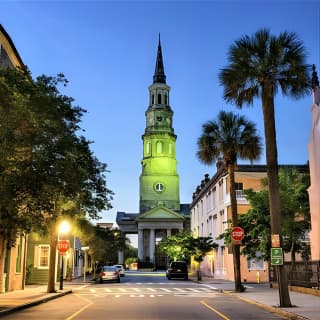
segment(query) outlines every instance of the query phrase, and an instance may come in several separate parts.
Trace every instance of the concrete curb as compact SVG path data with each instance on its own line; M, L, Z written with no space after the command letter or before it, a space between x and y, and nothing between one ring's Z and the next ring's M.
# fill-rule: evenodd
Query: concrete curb
M286 310L281 309L280 307L272 306L267 305L262 303L239 295L234 291L231 291L220 289L219 288L218 292L229 295L231 295L247 303L255 305L262 309L266 310L266 311L270 312L286 317L287 319L294 320L309 320L308 318L292 313ZM192 282L203 284L203 282L196 279L189 278Z
M56 293L52 294L48 293L48 296L45 297L37 300L33 301L4 310L0 311L0 318L4 316L12 313L18 311L35 306L55 299L72 293L72 290L68 290L68 291Z

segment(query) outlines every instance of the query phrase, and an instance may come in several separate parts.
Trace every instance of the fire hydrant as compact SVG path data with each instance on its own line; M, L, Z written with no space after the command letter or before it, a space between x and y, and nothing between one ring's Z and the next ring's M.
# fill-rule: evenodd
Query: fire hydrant
M256 273L256 279L257 283L260 283L260 274L258 270Z

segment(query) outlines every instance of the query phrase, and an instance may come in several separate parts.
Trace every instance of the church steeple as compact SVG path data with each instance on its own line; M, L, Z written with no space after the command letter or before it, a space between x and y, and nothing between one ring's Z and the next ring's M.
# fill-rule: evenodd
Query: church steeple
M139 205L141 214L154 208L161 206L177 212L180 210L179 187L179 177L177 171L176 148L176 136L174 132L173 123L173 112L170 106L170 100L169 98L170 88L166 83L166 77L164 73L160 36L159 37L156 65L152 83L149 87L149 105L145 113L146 119L146 125L144 134L142 135L143 147L142 171L140 177L140 196Z
M159 32L159 36L158 47L157 56L155 70L153 78L153 83L162 83L166 84L166 77L164 71L163 61L162 54L160 38L160 34Z

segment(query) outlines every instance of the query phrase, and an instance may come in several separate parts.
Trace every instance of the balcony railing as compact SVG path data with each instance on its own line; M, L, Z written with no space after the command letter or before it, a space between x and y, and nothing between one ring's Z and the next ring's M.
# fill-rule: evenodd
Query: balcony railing
M236 194L236 197L237 201L243 201L247 202L247 201L244 194L243 190L235 190ZM225 198L224 203L230 203L230 193L227 193Z

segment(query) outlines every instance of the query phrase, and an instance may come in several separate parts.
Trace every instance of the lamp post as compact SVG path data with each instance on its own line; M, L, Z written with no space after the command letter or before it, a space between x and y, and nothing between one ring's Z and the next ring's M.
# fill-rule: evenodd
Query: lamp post
M69 240L64 240L60 239L60 235L63 234L67 233L70 229L70 226L68 222L67 221L63 221L59 224L58 229L58 250L61 256L61 267L60 280L60 284L59 289L62 290L63 290L63 283L64 265L64 256L69 248Z

